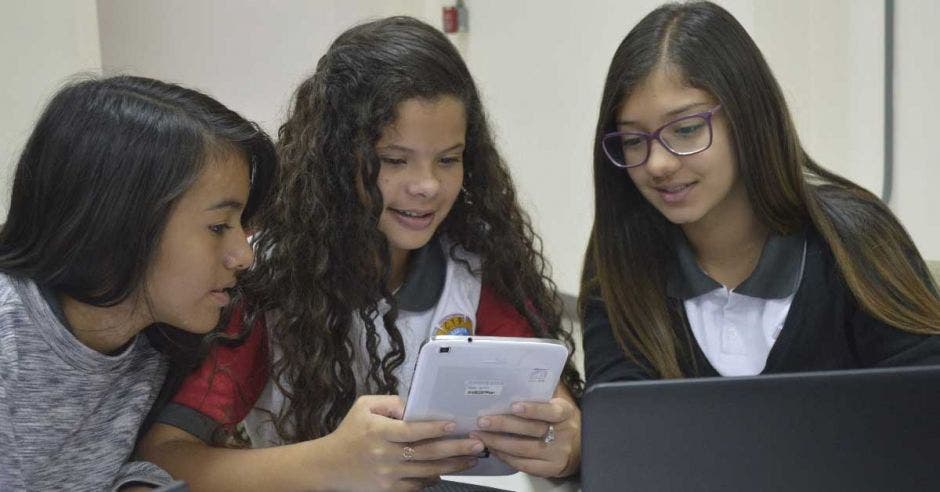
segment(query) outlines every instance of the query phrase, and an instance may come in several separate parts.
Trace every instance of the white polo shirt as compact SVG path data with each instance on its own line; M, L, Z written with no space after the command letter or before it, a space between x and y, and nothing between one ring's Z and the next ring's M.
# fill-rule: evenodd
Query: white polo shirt
M690 246L683 235L677 239L678 266L671 272L667 287L668 295L683 301L688 322L695 339L711 365L723 376L746 376L760 374L765 367L769 353L780 334L802 277L806 251L805 233L801 232L787 236L771 235L766 242L757 265L751 275L735 289L729 289L708 276L697 264Z
M446 238L441 237L433 240L413 254L405 282L395 295L399 310L395 323L402 337L406 360L393 371L399 382L399 395L403 400L407 398L418 352L422 343L432 335L453 334L473 335L476 325L476 317L481 291L481 262L478 256L450 243ZM268 381L254 407L244 419L245 429L254 447L265 447L285 444L275 429L272 420L286 405L286 397L273 379ZM365 323L355 315L349 334L350 342L359 346L352 368L356 377L358 394L375 394L368 379L370 361L361 355L368 354ZM387 302L381 301L372 319L377 337L377 353L384 354L390 350L390 341L382 317L390 308ZM275 342L278 338L271 336L271 351L276 361L282 352ZM267 318L268 329L276 325L273 318L276 314L268 313Z

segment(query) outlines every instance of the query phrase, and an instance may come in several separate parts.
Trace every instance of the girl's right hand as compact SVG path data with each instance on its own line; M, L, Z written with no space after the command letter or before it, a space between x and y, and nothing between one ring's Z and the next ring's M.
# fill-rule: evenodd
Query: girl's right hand
M330 461L337 473L333 482L341 490L411 491L420 489L439 480L439 476L459 472L476 464L476 457L483 448L483 443L477 439L440 439L454 432L454 421L402 422L404 404L398 396L364 396L358 398L336 430L324 438L332 449Z

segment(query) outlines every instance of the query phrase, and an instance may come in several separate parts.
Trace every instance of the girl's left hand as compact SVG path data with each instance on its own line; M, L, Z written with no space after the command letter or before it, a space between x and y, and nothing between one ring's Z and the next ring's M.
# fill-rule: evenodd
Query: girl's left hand
M513 414L482 417L478 420L479 431L474 431L469 435L482 441L486 447L500 459L518 470L529 474L544 477L563 477L575 473L580 465L581 435L581 414L571 395L563 385L559 383L553 399L545 403L527 402L514 404L512 408Z

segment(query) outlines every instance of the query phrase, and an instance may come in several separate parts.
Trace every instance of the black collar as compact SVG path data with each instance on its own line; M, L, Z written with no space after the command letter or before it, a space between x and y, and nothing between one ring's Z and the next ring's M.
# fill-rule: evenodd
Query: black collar
M406 311L419 312L432 308L438 301L443 291L446 278L447 261L443 247L438 239L434 238L418 250L414 251L411 255L406 279L395 295L399 308Z
M788 236L781 236L771 233L766 242L756 267L752 274L733 291L736 293L766 299L780 299L792 295L798 287L802 268L806 239L805 230ZM708 276L698 265L687 239L680 231L675 238L677 261L669 273L667 284L667 296L685 300L696 297L723 286Z

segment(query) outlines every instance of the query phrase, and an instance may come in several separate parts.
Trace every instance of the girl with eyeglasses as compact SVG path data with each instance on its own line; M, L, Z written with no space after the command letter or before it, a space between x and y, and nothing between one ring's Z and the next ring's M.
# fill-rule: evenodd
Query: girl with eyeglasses
M402 422L403 405L421 343L433 334L531 336L571 339L562 328L560 306L529 221L517 204L509 171L496 150L474 82L458 52L442 32L413 18L393 17L356 26L339 36L296 92L293 108L278 137L282 171L272 206L263 211L254 241L258 262L244 277L243 313L236 313L227 330L246 335L243 344L217 348L199 371L188 379L139 446L142 454L198 488L233 490L415 490L437 480L438 476L469 468L484 447L511 466L539 476L563 476L577 471L580 455L580 414L573 399L581 382L570 364L551 402L520 402L514 414L482 418L480 432L451 440L452 422ZM235 442L262 449L224 449ZM249 442L239 439L238 422Z
M640 379L751 375L801 371L940 363L940 298L923 259L899 222L878 198L855 184L818 166L802 149L780 89L755 43L727 10L708 2L662 5L633 27L614 54L603 93L594 151L595 219L585 259L579 304L583 321L587 384Z

